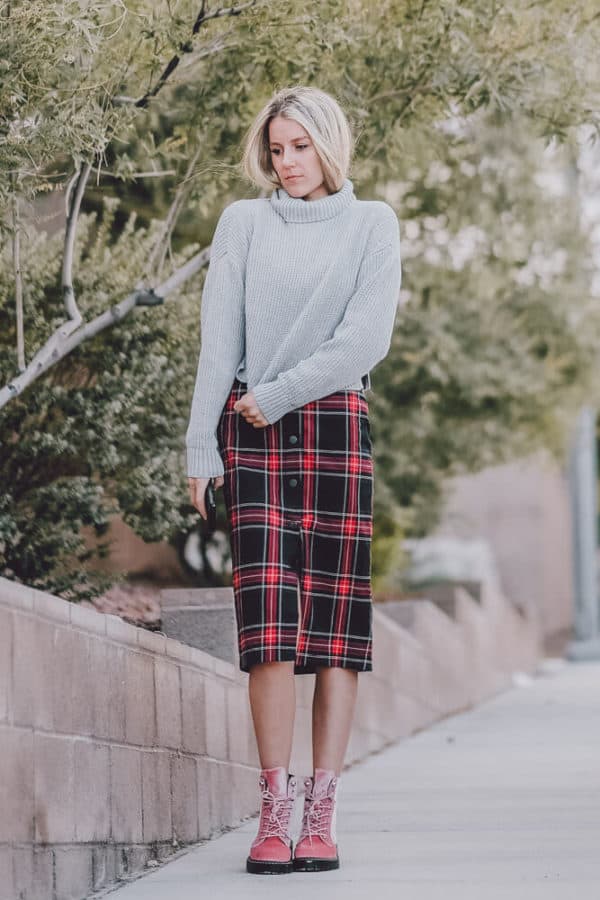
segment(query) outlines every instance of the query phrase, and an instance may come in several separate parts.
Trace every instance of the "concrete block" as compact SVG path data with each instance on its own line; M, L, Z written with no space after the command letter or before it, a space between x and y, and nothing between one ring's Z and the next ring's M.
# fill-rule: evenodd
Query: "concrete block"
M116 847L115 860L115 868L116 880L120 881L127 877L128 873L128 861L126 847L120 845Z
M13 848L8 846L0 846L0 900L13 900L18 896L14 886L13 873Z
M395 690L389 695L389 715L381 718L379 730L386 742L397 741L413 733L418 728L423 715L423 704L410 696L406 696Z
M70 609L70 621L73 628L80 630L105 636L106 634L106 614L93 608L82 606L78 603L72 601L69 605Z
M231 790L230 778L231 768L230 764L212 760L207 760L209 767L208 781L209 787L211 826L211 834L217 834L230 825L233 820L233 794Z
M97 688L94 682L94 672L90 664L92 636L82 631L71 632L72 642L71 656L63 659L63 667L69 671L72 699L72 725L71 729L75 734L92 736L95 730L93 697Z
M156 736L157 744L162 747L180 748L182 740L182 713L179 665L163 656L157 656L153 658L154 672L154 685L156 700Z
M196 763L198 826L198 836L200 840L209 838L213 829L213 825L211 813L211 791L210 778L213 773L213 769L211 761L204 758L197 758Z
M13 634L13 614L10 609L0 608L0 722L10 721L12 714L12 656Z
M137 749L112 746L110 750L111 784L110 804L111 808L111 838L114 843L130 843L142 841L142 794L141 755Z
M246 694L241 687L234 683L226 687L226 725L228 733L227 747L228 751L228 759L233 762L248 764L250 755L249 744L250 731L252 727L249 700Z
M369 744L367 731L358 724L355 723L352 728L344 761L344 765L349 765L366 758L369 753Z
M109 653L114 650L114 646L101 637L92 636L90 640L88 663L91 675L91 694L88 699L92 712L92 733L95 737L108 739L111 735L111 708L115 703L123 709L123 731L124 729L124 706L122 697L117 697L111 693L109 689L110 677L108 665Z
M52 659L51 649L55 627L50 623L38 622L32 616L16 614L13 623L13 634L14 642L12 658L13 708L13 720L15 725L44 727L49 730L53 729L52 712L52 686L53 676L51 663Z
M34 759L35 839L36 843L50 844L55 843L72 843L75 839L74 778L74 743L72 738L39 733L34 733Z
M159 655L165 655L166 649L166 638L165 634L159 632L155 632L143 627L137 627L137 633L138 645L140 648Z
M121 644L132 646L138 646L137 631L137 627L125 621L119 616L111 614L105 614L106 620L106 632L107 638Z
M1 577L0 580L0 602L4 603L22 610L33 610L33 602L34 589L29 586Z
M186 843L198 841L198 794L196 770L196 761L195 757L171 754L172 819L173 833L180 843Z
M225 683L215 677L207 677L205 681L205 702L204 706L205 712L205 730L207 754L211 757L220 760L227 760L227 728Z
M126 718L125 725L127 743L148 747L153 745L156 734L155 723L156 719L155 704L154 675L154 662L153 657L145 653L128 651L125 658Z
M171 785L171 769L170 754L166 751L148 751L141 753L142 778L143 818L143 843L149 843L164 840L172 840Z
M110 811L107 799L110 795L109 754L108 746L89 741L76 740L73 747L75 768L74 778L75 837L77 842L91 842L108 841L110 836Z
M58 627L50 621L17 614L14 619L13 633L14 637L12 676L13 692L13 720L16 725L31 726L47 731L72 732L72 703L73 681L70 663L74 649L74 633L68 628Z
M31 842L34 836L33 745L33 733L27 730L15 729L7 725L0 725L0 843Z
M216 664L216 658L208 653L198 648L192 647L188 647L188 657L190 664L203 670L214 672Z
M146 871L146 865L148 860L153 857L153 853L152 848L134 845L123 848L123 854L125 861L126 871L128 875L140 874Z
M215 662L214 662L216 674L230 681L235 681L236 675L236 666L231 662L215 657Z
M155 845L156 857L161 863L169 860L177 850L176 846L174 847L171 841L167 842L161 842Z
M182 726L182 749L198 755L206 755L206 733L205 696L204 676L194 668L182 664L180 671L181 688Z
M125 742L126 736L126 721L128 688L126 660L129 652L128 648L109 642L106 646L106 671L105 675L106 693L109 702L108 711L108 736L112 739L119 742Z
M38 848L30 846L9 848L8 853L12 855L13 880L8 882L12 885L12 894L6 894L7 900L16 900L16 898L27 898L27 900L46 900L53 896L54 878L54 858L53 851L49 848ZM2 891L3 885L0 885L0 897L4 898Z
M167 636L165 639L165 653L174 659L184 662L189 662L191 658L191 652L192 648L178 640Z
M232 807L232 825L238 824L244 819L257 813L260 808L260 792L258 782L260 770L246 766L234 765L231 770L231 781L233 790Z
M33 611L40 616L62 624L68 624L70 621L70 602L59 597L33 588Z
M7 896L7 900L15 900L15 898L25 897L29 898L32 892L33 878L33 845L22 847L13 846L7 849L11 857L11 873L9 877L13 889L13 893ZM52 890L52 881L49 888ZM4 896L1 892L0 896Z
M460 630L455 622L439 607L427 599L417 600L391 601L380 605L380 609L413 634L420 643L426 655L437 662L450 665L462 674L464 656L462 650Z
M358 686L355 719L362 729L368 730L377 729L379 719L386 711L381 701L385 688L384 683L372 677L372 673L360 673L358 677Z
M393 684L402 694L411 696L419 700L424 700L426 692L424 681L424 674L427 664L421 647L417 650L405 644L395 662L395 667L398 678Z
M251 715L250 718L248 741L248 765L259 770L260 766L260 762L256 737L253 726Z
M47 900L53 887L54 881L54 854L52 849L48 848L44 848L34 847L32 857L33 867L32 871L31 900Z
M116 859L119 851L113 844L104 844L100 846L92 847L92 862L93 880L92 887L93 891L98 891L115 883L117 879L117 864Z
M374 641L373 643L374 651L376 642L380 645L383 655L390 650L394 652L398 645L407 645L417 651L421 649L420 641L408 630L390 619L390 617L380 610L380 604L373 606L373 623Z
M55 627L53 631L53 643L43 648L39 647L43 654L50 653L51 657L48 661L48 668L51 672L52 719L54 731L71 734L74 730L74 720L73 716L77 693L81 690L77 665L80 646L80 638L85 634L81 632L75 632L69 627ZM85 722L90 721L86 715Z
M92 874L92 847L72 847L66 848L58 847L54 849L55 869L56 897L62 900L85 900L92 888L93 881Z

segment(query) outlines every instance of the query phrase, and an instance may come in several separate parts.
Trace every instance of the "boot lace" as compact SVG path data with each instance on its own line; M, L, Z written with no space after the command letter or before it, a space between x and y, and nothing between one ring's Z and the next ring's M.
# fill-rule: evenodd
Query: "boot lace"
M270 837L278 837L287 843L289 836L289 823L294 799L286 797L278 798L266 787L262 792L262 803L258 834L256 838L256 843Z
M333 845L330 831L333 813L334 801L332 797L328 796L315 798L307 797L306 800L301 831L300 840L307 838L312 842L313 837L319 837L327 844L331 846Z

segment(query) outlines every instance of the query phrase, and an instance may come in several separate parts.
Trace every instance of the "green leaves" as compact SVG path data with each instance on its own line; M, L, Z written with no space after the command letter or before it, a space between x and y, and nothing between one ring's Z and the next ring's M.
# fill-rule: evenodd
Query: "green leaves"
M386 0L374 6L364 0L290 0L256 4L235 17L213 18L192 34L199 3L102 0L3 3L0 36L0 227L5 238L0 257L0 372L5 382L16 373L14 278L11 255L12 199L35 200L63 188L80 163L95 160L75 243L74 286L81 310L88 319L123 299L141 279L176 192L185 198L166 251L164 269L175 268L211 239L215 219L227 201L257 193L240 175L240 148L246 128L277 86L312 83L334 94L346 109L357 134L357 151L351 174L359 196L388 198L400 217L404 265L403 306L388 359L374 372L371 406L377 467L374 572L382 584L385 571L399 572L398 536L422 533L435 524L447 475L488 464L546 443L560 453L562 421L594 374L599 321L589 297L588 246L579 229L575 196L553 198L534 178L545 162L538 138L565 140L581 121L597 133L600 124L595 72L600 21L591 2L530 2ZM14 577L79 596L101 589L104 576L92 575L82 528L102 530L116 509L145 540L168 539L191 524L184 473L183 441L197 357L201 277L163 305L141 308L92 341L85 343L7 407L0 421L0 478L9 489L0 503L0 569ZM26 352L28 360L64 318L60 287L62 233L45 234L61 222L34 206L22 236Z

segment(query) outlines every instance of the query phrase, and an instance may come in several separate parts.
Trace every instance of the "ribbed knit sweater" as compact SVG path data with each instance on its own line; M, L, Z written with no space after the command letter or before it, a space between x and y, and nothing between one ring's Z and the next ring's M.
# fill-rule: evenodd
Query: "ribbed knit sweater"
M282 188L275 189L268 198L235 200L223 210L216 226L203 290L200 319L201 346L186 441L188 477L218 476L225 473L216 435L219 419L235 377L247 383L268 423L275 423L286 413L338 390L363 387L363 378L381 360L389 350L399 299L401 276L399 224L394 210L384 201L356 199L351 179L346 178L339 191L313 201L294 197Z

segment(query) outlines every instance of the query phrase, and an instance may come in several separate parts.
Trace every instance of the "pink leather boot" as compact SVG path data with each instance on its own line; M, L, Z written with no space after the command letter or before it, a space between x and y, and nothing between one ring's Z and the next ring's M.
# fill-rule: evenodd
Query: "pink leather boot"
M293 846L289 831L289 824L294 802L297 795L297 784L295 776L289 774L283 766L261 770L259 781L262 797L258 833L251 846L246 865L247 872L258 874L276 874L293 872L292 854Z
M293 865L294 871L320 871L340 868L336 834L336 803L339 780L334 771L316 768L313 777L305 780L305 796L302 826L300 836L295 849Z

